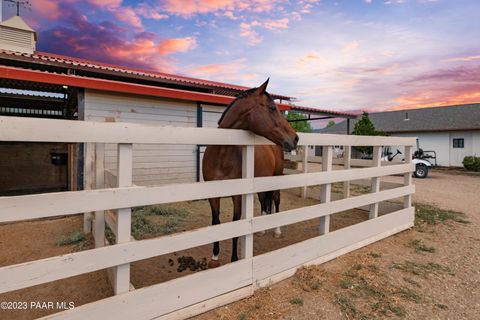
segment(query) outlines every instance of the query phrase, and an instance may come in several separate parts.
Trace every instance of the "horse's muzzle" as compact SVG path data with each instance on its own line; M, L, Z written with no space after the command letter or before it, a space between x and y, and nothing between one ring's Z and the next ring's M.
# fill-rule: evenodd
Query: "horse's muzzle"
M293 150L297 147L297 144L299 140L299 138L297 134L295 134L293 141L289 141L285 140L283 144L283 147L285 151L289 152Z

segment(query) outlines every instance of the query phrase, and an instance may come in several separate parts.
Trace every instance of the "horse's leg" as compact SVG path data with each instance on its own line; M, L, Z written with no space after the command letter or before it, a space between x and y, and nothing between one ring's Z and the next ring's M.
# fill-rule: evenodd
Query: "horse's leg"
M267 193L265 192L259 192L258 195L259 200L261 207L261 214L262 216L267 214L267 204L266 197ZM263 230L256 233L260 236L266 235L265 234L265 230Z
M241 195L237 195L232 197L234 210L233 219L233 221L238 221L241 217ZM234 262L238 260L237 246L238 242L238 237L236 237L232 239L232 251L231 262Z
M272 198L274 199L272 199L275 205L275 212L278 213L280 208L280 190L275 190L277 191L273 191ZM280 227L277 227L274 232L275 239L276 238L280 238L282 233Z
M220 224L219 213L220 215L220 198L210 198L209 201L211 207L212 217L212 225L215 225ZM218 261L219 252L220 252L219 241L215 241L213 247L213 252L212 261Z

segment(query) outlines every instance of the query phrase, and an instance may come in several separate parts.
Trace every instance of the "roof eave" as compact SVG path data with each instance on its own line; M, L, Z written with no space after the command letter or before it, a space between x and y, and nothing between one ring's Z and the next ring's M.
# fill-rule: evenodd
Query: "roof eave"
M123 93L127 93L150 96L199 102L226 105L232 101L234 97L191 91L158 87L117 81L60 74L10 67L0 66L0 77L12 80L17 80L68 86L106 91ZM290 110L290 106L283 104L277 104L281 110Z

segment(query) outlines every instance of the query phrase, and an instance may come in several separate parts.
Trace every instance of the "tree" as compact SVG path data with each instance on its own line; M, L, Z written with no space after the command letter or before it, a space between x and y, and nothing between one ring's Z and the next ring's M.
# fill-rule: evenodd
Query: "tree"
M369 118L368 113L364 112L361 119L355 124L353 132L354 135L358 135L375 136L384 135L384 133L375 129L374 125ZM356 147L354 148L365 155L371 155L373 152L373 147L369 146L359 146L361 147Z
M336 124L335 121L331 120L327 123L326 128L328 128L332 127Z
M293 121L295 122L290 122L290 124L295 131L298 132L303 132L310 133L313 131L311 126L309 122L307 121ZM303 120L308 118L299 113L290 111L287 116L287 120Z

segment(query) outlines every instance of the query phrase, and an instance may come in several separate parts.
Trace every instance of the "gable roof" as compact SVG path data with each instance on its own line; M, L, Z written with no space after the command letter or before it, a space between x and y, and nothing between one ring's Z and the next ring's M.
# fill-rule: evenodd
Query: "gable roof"
M23 30L32 32L36 32L19 16L12 16L12 17L4 21L0 22L0 26L10 27L11 28Z
M413 109L373 113L369 113L369 117L376 129L388 133L413 132L444 131L475 130L480 130L480 103L475 104L471 104ZM319 132L326 133L346 134L347 128L347 122L343 121L329 128L320 129ZM351 120L350 127L350 133L352 132L357 120Z

